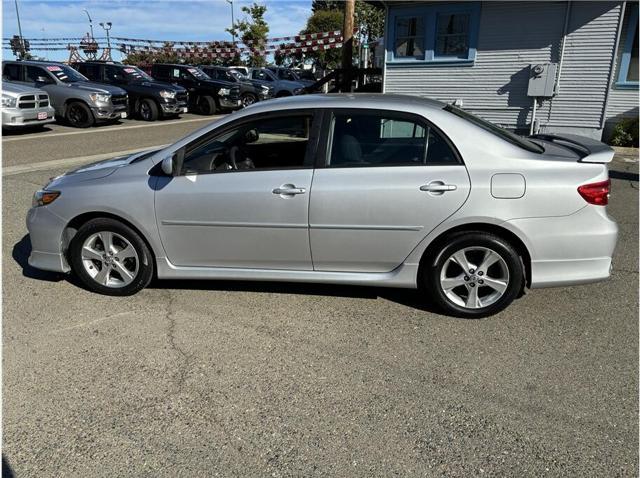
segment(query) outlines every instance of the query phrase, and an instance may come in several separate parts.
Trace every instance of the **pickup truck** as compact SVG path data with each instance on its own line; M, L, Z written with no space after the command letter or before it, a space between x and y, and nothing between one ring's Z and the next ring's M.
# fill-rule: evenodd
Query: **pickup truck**
M204 71L197 67L188 65L156 63L152 65L151 76L160 81L164 81L184 87L189 92L189 102L190 110L206 115L212 115L222 110L235 110L242 107L239 87L231 83L212 80Z
M291 96L295 95L302 94L306 85L300 82L281 79L271 70L267 68L251 68L249 72L249 77L252 83L257 86L264 85L273 87L275 97Z
M266 100L273 97L274 88L266 85L256 85L252 83L247 79L236 71L220 66L215 66L201 66L202 70L213 79L238 85L240 89L240 98L244 107L248 106L258 101Z
M186 89L180 86L157 81L137 67L113 62L90 61L73 64L74 68L93 81L115 85L125 90L129 97L129 115L134 115L145 121L154 121L161 117L175 116L188 111L188 95Z
M2 82L2 129L9 129L31 127L40 127L44 125L55 121L55 112L53 108L50 104L49 97L45 91L23 85L6 82Z
M128 97L126 91L115 86L91 82L83 75L71 67L62 63L43 61L36 61L8 60L3 62L3 79L28 86L42 89L48 93L51 103L55 110L56 119L63 119L72 126L83 128L90 127L96 123L109 121L127 117L128 111Z

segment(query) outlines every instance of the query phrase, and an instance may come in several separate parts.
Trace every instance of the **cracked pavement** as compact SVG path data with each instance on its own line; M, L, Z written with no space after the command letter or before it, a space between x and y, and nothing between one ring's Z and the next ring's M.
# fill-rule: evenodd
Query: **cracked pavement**
M24 220L33 190L59 171L40 171L3 177L3 454L16 476L479 476L638 476L638 164L617 160L612 165L613 193L609 210L621 227L612 280L601 284L531 291L498 316L470 322L429 313L413 291L293 284L182 281L158 282L131 298L115 298L90 294L58 275L36 271L25 264L29 249Z

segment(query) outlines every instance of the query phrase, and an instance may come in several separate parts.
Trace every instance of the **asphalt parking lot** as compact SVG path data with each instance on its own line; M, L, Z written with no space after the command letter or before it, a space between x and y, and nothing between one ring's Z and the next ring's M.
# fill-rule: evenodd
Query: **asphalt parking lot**
M158 282L133 297L115 298L91 294L59 275L37 271L26 265L30 246L24 221L33 191L70 166L107 154L169 143L211 120L184 115L189 122L147 124L135 122L82 131L56 126L44 133L3 137L3 455L15 476L589 476L638 476L638 162L633 156L616 158L610 169L614 188L609 210L621 229L612 278L608 282L577 287L531 291L499 315L480 320L462 320L436 315L414 291L294 284L203 282Z

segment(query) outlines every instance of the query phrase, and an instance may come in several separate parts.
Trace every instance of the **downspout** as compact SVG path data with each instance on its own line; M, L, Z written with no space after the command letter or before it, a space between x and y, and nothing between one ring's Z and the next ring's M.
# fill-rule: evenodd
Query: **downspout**
M615 42L611 60L606 92L600 124L600 129L604 129L604 124L606 120L606 116L613 79L617 53L618 51L622 27L625 15L627 1L623 1L619 21L617 29Z

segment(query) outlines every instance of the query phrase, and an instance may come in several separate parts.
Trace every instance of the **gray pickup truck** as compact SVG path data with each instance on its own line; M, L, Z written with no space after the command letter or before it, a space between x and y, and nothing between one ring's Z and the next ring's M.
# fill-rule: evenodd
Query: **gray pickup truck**
M49 96L45 91L22 85L7 82L3 82L2 87L2 129L13 129L29 127L39 127L54 121L54 110L49 101Z
M128 109L128 97L126 91L115 86L91 82L81 74L69 66L55 62L3 60L3 80L42 89L48 93L51 103L55 110L56 119L63 119L72 126L83 128L91 126L96 123L113 120L126 117Z
M304 89L306 85L298 81L292 81L278 78L278 76L272 70L265 68L251 68L249 71L249 79L254 85L259 86L264 85L273 89L273 93L275 97L292 96L304 93Z

